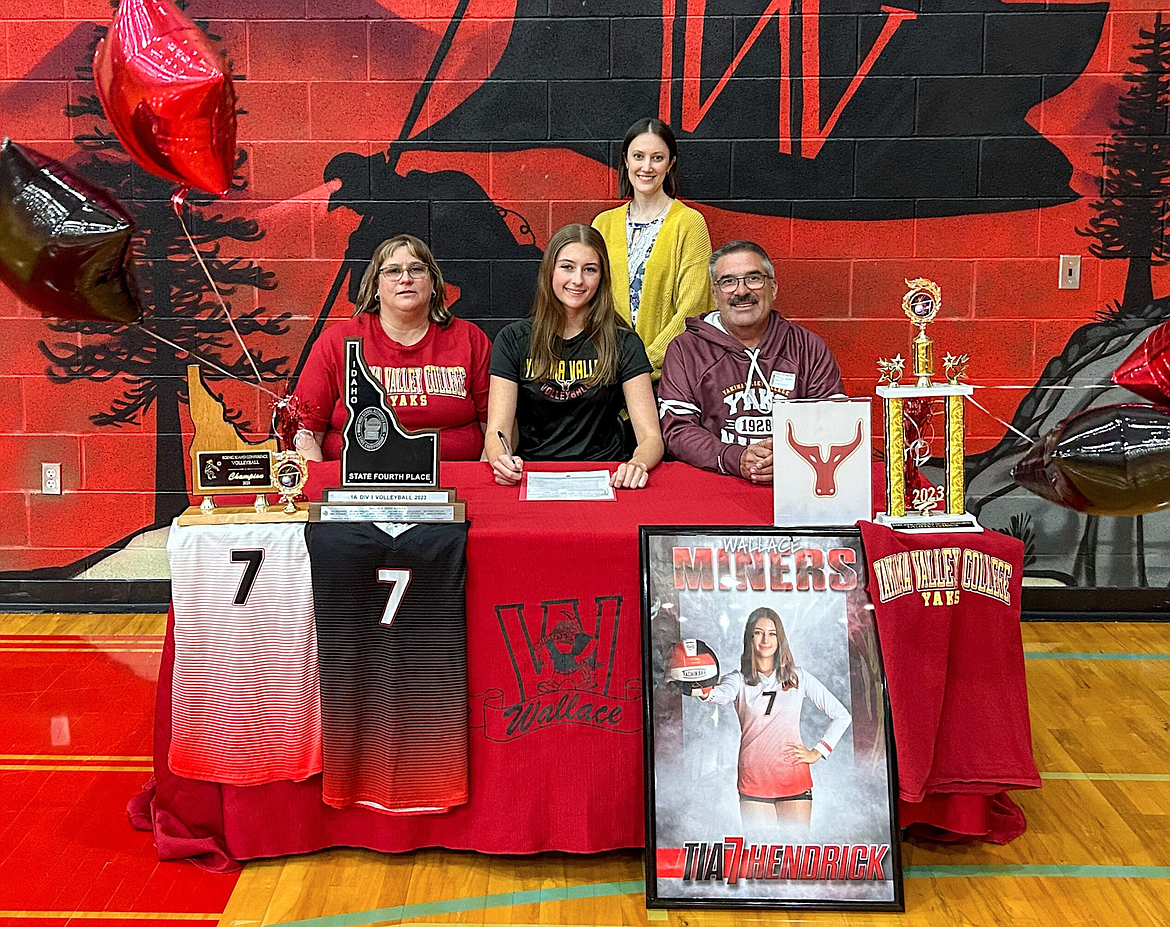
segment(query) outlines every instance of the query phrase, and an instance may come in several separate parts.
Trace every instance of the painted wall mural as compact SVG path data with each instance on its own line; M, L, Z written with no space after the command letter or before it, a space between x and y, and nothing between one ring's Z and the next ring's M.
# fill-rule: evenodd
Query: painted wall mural
M1009 471L1028 445L1003 422L1034 439L1077 410L1134 398L1108 385L1110 373L1170 311L1170 23L1156 1L1023 3L986 0L657 0L635 7L618 0L247 0L194 0L178 5L226 50L239 100L239 148L232 188L223 198L192 192L185 215L192 235L272 389L295 377L324 325L349 316L362 269L377 242L403 231L428 239L444 270L454 312L494 333L527 311L541 249L553 230L616 204L616 149L628 124L646 114L669 120L679 136L681 195L705 214L714 243L745 237L762 241L777 263L780 311L823 335L838 356L851 395L872 395L878 357L904 351L911 333L899 309L905 278L927 276L941 284L944 309L930 331L938 344L967 351L981 409L969 410L968 503L986 525L1025 538L1030 581L1080 587L1166 586L1170 581L1170 517L1098 518L1063 509L1016 488ZM7 46L7 73L0 83L0 133L60 160L127 206L139 227L134 246L146 326L174 344L168 347L134 327L49 320L0 290L0 579L165 576L164 528L187 503L186 365L195 354L222 368L204 371L243 435L263 438L271 415L170 206L171 186L131 163L114 136L93 89L92 55L117 6L104 0L45 0L34 19L21 4L0 2L0 38ZM1057 290L1059 254L1083 255L1080 290ZM61 462L65 494L42 495L40 463Z

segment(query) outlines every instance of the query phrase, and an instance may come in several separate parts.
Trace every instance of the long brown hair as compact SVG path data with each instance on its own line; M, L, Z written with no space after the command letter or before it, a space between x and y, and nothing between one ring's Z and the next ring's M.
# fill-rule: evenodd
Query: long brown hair
M596 350L597 363L592 376L586 382L591 384L616 382L619 366L618 329L630 327L617 313L611 287L611 273L604 239L597 230L588 225L576 223L563 227L551 236L539 269L536 292L531 312L533 323L529 352L532 365L530 376L534 380L550 379L559 362L563 346L562 333L566 318L565 308L552 291L553 271L560 251L569 244L578 243L591 248L597 255L601 273L597 289L587 309L584 331Z
M618 171L618 190L619 198L626 199L633 197L633 186L629 178L627 160L628 151L634 139L640 135L648 133L657 136L666 144L672 161L663 181L663 189L667 196L674 198L678 195L678 152L676 139L668 124L656 118L646 117L637 121L629 128L622 141Z
M411 254L428 268L433 286L428 308L428 319L442 328L446 328L454 317L445 304L445 284L439 267L426 243L411 234L400 234L381 243L375 250L361 280L355 305L354 316L364 313L375 313L379 311L378 290L378 276L384 261L398 248L405 245Z
M741 671L747 685L758 685L760 672L752 638L756 625L765 618L774 624L777 635L777 651L773 668L777 682L783 692L798 687L795 664L783 625L777 612L767 607L759 607L750 614L745 625L743 653L741 659Z

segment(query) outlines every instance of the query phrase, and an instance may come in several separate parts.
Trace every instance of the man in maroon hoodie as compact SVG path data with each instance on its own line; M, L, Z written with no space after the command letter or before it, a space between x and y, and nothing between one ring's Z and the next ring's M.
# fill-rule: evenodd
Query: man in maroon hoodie
M759 484L773 481L772 402L776 399L814 399L845 395L839 367L823 339L771 310L776 290L774 268L764 249L750 240L729 242L712 254L709 266L716 311L687 320L685 330L667 348L658 393L659 411L667 454L697 467L740 476Z

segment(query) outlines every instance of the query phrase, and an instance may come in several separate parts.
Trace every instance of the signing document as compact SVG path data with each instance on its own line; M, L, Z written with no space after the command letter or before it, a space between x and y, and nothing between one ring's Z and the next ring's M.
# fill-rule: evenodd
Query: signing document
M607 470L590 471L538 472L529 471L525 473L525 487L520 498L529 501L588 501L615 500L614 491L609 482L611 475Z

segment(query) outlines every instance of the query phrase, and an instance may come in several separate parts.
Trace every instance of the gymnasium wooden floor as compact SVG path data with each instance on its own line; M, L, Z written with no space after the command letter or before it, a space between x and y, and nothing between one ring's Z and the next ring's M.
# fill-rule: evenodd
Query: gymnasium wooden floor
M858 925L1109 925L1170 925L1170 624L1027 624L1023 627L1035 749L1044 789L1015 794L1028 817L1028 833L1008 846L904 846L906 914L655 911L645 908L640 854L629 852L582 858L560 855L508 859L435 850L395 857L349 849L248 864L239 875L213 875L183 863L158 863L148 835L131 830L124 805L150 775L150 720L163 628L163 616L0 615L0 697L5 708L0 759L0 925L62 925L89 921L237 927L360 927L367 924L609 925L843 924Z

